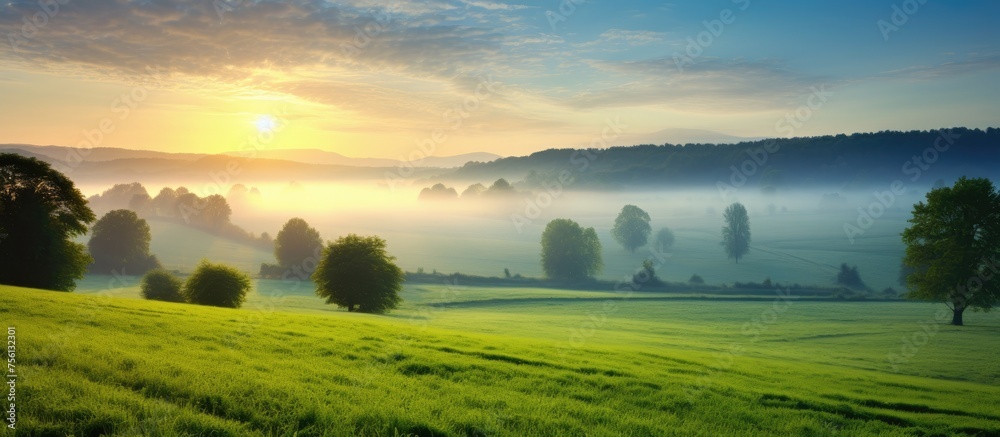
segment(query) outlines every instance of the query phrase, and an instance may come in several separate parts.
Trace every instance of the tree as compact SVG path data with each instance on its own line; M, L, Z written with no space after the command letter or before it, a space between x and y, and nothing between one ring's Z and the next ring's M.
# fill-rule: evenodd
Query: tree
M140 217L145 216L147 217L151 215L152 198L146 193L135 194L128 203L127 208L137 213Z
M907 296L914 299L943 302L953 311L952 325L963 325L963 312L967 309L988 311L1000 301L1000 281L998 275L1000 268L1000 196L989 179L961 177L953 187L934 188L926 196L926 201L914 205L910 226L901 233L902 241L907 245L903 264L912 269L906 277L906 283L910 291Z
M116 209L128 208L130 203L135 196L148 196L148 193L143 185L137 182L127 184L117 184L113 186L99 195L91 196L88 200L89 206L95 211L100 212L104 212Z
M836 278L836 283L849 288L857 290L865 290L868 288L862 280L856 266L852 267L843 262L842 264Z
M504 178L500 178L493 183L485 192L486 195L499 196L506 196L516 194L515 188Z
M653 286L658 285L662 285L663 283L660 278L656 276L655 266L653 261L650 258L643 261L641 270L633 274L633 278L632 282L640 286L647 285Z
M180 187L176 192L177 196L174 205L175 216L179 216L186 225L197 225L201 223L200 220L202 201L196 194L188 191L184 187Z
M403 280L403 271L392 261L396 260L386 252L386 241L376 236L363 237L352 233L329 244L323 251L322 259L312 277L317 286L316 294L327 299L327 303L347 308L349 312L384 313L396 307L400 301L398 294Z
M160 268L148 271L141 280L141 293L144 299L172 302L184 302L185 300L181 292L183 284L175 275L164 269Z
M749 220L746 209L741 203L733 203L724 210L724 218L726 225L722 229L723 240L721 244L724 248L729 258L735 259L736 263L749 251L749 244L751 240L751 234Z
M422 189L418 196L419 201L453 200L458 198L458 192L453 188L448 187L438 182L431 187Z
M91 259L82 244L72 242L72 238L86 233L88 224L96 219L81 193L69 179L46 163L37 159L4 153L0 155L0 283L17 286L69 291L75 289L75 280L82 278Z
M655 239L655 243L657 247L660 251L665 251L672 247L675 241L675 237L673 231L667 227L662 227L657 233Z
M287 221L277 235L274 244L274 253L279 265L286 269L303 268L304 261L312 257L314 264L319 261L319 256L323 246L323 242L317 230L309 226L305 220L297 217Z
M176 201L178 195L176 191L168 187L164 187L152 200L151 205L151 212L154 216L165 217L174 217L176 214Z
M251 286L250 277L245 273L229 265L211 263L206 260L202 260L184 285L183 294L187 301L195 304L222 307L239 308L245 300L246 295Z
M461 194L461 199L469 199L478 198L482 193L486 191L486 187L481 183L477 183L471 185L464 190Z
M568 219L556 219L549 222L543 232L541 242L542 247L541 258L542 267L548 277L559 280L581 280L592 276L599 272L603 266L601 256L601 244L593 227L584 229L577 223Z
M92 272L104 274L140 274L159 266L158 260L148 252L151 238L150 229L145 219L140 219L134 211L123 209L109 211L94 224L88 244L88 249L95 262L89 267Z
M230 223L230 218L232 211L226 199L222 195L214 194L199 200L201 208L198 221L206 228L211 230L218 231Z
M620 213L616 218L612 232L613 237L628 251L634 253L637 248L646 245L651 232L650 217L647 212L634 205L627 205L622 208Z

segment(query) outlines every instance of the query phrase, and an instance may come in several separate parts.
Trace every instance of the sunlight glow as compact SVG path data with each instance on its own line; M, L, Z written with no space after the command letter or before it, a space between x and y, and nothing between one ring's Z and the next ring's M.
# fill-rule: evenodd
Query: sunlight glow
M261 115L256 119L255 123L257 130L262 133L274 131L277 127L277 120L273 116L267 115Z

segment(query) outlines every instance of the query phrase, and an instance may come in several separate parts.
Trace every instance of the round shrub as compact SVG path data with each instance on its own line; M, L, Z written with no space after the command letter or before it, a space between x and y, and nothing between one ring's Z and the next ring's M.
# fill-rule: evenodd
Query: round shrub
M246 294L251 286L250 276L233 267L222 264L214 264L204 260L199 263L194 272L188 279L183 290L184 296L188 302L203 305L234 308L239 308L245 300Z
M179 279L170 272L163 269L155 269L150 271L142 278L141 285L141 293L144 299L157 300L171 302L184 302L185 299L181 293L182 283Z

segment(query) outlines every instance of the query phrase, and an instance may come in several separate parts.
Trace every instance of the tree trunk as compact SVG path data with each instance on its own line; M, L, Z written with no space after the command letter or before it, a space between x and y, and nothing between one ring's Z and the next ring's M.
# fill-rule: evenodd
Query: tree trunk
M957 326L963 326L963 314L965 307L961 305L956 304L953 309L953 319L951 324Z
M348 306L348 310L349 312L353 312L354 310L354 304L349 304Z

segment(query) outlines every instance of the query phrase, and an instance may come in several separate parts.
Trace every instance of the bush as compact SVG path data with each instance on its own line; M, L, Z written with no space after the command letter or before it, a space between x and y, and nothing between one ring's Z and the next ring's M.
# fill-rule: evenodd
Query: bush
M654 264L652 260L647 259L642 262L642 268L633 274L632 282L635 284L640 285L658 286L663 284L661 280L656 275Z
M693 274L689 280L688 282L692 284L704 284L704 280L701 276L697 274Z
M141 282L141 293L144 299L172 302L184 302L185 300L181 293L182 283L178 278L168 271L161 269L154 269L146 273Z
M203 259L187 281L183 290L184 296L188 302L197 304L222 307L239 308L245 300L245 296L251 285L250 277L245 273L225 264L213 264Z
M259 277L266 279L281 279L287 270L279 265L276 264L262 263L260 269L259 273Z

